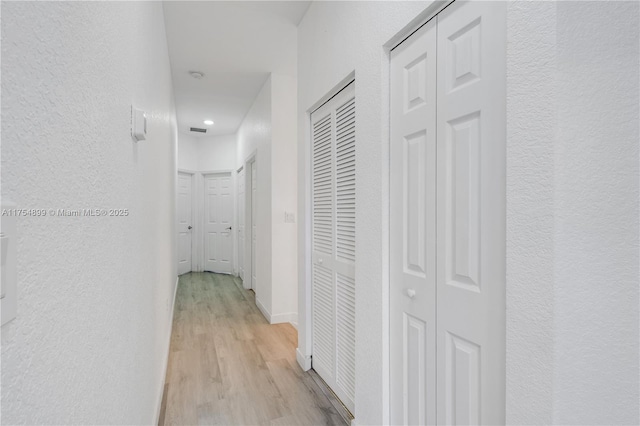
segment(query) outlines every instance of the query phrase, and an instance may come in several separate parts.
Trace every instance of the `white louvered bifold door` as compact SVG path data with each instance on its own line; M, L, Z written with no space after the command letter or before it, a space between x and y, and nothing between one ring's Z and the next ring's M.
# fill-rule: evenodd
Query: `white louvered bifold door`
M312 313L313 368L332 389L350 411L354 413L355 385L355 183L355 87L353 82L311 115L312 169Z

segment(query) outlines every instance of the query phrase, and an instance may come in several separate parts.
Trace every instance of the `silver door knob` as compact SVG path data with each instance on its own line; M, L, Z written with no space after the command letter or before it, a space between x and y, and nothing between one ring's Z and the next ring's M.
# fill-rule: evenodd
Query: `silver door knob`
M188 226L188 228L186 229L191 230L192 228L192 226Z
M414 298L416 293L414 289L406 289L406 295L411 299L413 299Z

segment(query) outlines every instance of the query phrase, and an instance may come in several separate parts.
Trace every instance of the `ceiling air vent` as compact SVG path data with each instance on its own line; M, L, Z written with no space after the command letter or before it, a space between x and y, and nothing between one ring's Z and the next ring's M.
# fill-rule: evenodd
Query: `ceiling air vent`
M207 132L207 129L192 127L190 127L190 131L192 132L205 133Z

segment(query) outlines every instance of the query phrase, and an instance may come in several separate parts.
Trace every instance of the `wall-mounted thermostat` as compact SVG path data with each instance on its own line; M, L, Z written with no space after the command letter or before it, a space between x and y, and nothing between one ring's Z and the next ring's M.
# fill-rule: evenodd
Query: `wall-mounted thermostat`
M0 256L1 260L0 271L0 286L1 290L0 299L1 323L3 325L16 317L17 311L17 245L16 216L10 213L16 209L16 205L3 198L1 207L2 211L7 211L9 214L3 214L1 218L0 233Z
M132 114L131 121L131 133L132 137L135 141L146 140L147 129L147 125L146 114L141 110L137 109L132 106L131 110Z

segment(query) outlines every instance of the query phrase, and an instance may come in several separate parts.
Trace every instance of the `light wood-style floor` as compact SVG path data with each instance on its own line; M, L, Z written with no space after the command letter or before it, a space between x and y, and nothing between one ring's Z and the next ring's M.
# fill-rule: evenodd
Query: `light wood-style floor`
M208 273L190 273L180 277L177 293L166 382L159 425L345 425L345 422L330 400L331 396L319 384L314 374L303 372L296 362L297 332L290 324L269 325L254 303L254 293L243 289L240 280L231 276Z

